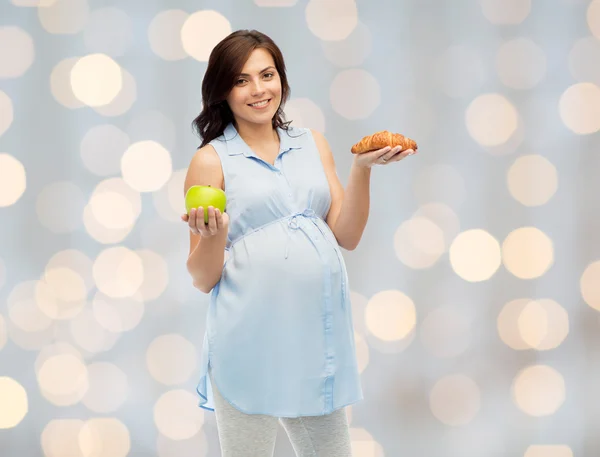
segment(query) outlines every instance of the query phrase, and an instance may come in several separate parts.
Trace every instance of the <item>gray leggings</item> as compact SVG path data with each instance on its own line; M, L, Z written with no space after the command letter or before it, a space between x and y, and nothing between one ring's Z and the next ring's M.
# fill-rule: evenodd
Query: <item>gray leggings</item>
M273 456L279 420L282 424L289 438L297 457L352 457L348 424L345 409L339 409L328 415L291 418L280 418L264 415L251 415L243 413L235 408L220 395L214 382L212 382L217 425L222 457L269 457Z

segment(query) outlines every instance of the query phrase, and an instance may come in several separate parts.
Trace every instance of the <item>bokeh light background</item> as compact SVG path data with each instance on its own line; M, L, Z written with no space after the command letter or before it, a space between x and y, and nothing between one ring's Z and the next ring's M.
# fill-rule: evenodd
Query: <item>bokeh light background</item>
M393 166L377 167L372 172L370 220L359 248L344 254L349 269L356 338L366 400L348 409L354 452L357 457L592 457L600 454L600 150L600 0L422 0L386 2L343 0L234 0L124 2L97 0L6 0L0 7L0 454L4 457L220 456L214 414L198 408L195 390L208 297L193 288L185 266L189 232L178 219L183 210L183 178L198 142L189 125L201 107L200 85L212 46L233 30L252 27L273 36L285 55L293 95L285 110L294 124L324 131L334 152L340 178L346 186L352 160L349 147L363 136L385 128L417 139L421 153ZM281 428L275 456L294 455Z

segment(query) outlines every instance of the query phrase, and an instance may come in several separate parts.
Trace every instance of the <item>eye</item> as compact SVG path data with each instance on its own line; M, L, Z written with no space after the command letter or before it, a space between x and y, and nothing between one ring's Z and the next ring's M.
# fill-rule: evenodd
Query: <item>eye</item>
M236 85L238 85L246 81L243 79L238 79L236 83Z
M268 72L270 73L265 73L265 75L263 76L269 77L273 77L274 75L274 73Z

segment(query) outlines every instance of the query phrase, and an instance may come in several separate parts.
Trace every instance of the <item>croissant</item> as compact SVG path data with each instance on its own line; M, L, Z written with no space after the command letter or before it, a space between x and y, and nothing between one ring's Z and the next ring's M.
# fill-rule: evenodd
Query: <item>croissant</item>
M362 138L359 142L352 146L351 151L354 154L359 154L389 146L394 147L401 146L402 150L411 149L416 151L418 147L415 141L400 134L396 133L392 133L386 130L384 130Z

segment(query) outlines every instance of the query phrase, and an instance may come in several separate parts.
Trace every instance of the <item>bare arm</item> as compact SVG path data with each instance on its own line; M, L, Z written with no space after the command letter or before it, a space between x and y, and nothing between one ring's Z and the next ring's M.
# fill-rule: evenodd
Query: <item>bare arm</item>
M227 239L228 227L228 217L224 216L226 222L224 227L219 227L215 234L211 236L203 236L190 232L190 248L187 263L187 269L191 276L195 287L205 293L209 293L220 279L224 262L224 251ZM188 168L184 186L184 195L192 185L209 185L213 187L223 189L223 177L220 160L213 146L207 145L196 152ZM209 211L209 219L213 217L214 211ZM192 223L191 219L188 223Z
M323 134L313 130L313 136L319 150L329 184L332 197L332 203L326 220L341 247L347 250L353 250L357 247L367 223L369 213L370 193L370 168L357 167L353 162L347 187L345 191L337 175L333 155L328 143Z

